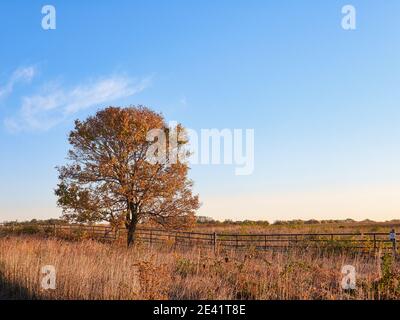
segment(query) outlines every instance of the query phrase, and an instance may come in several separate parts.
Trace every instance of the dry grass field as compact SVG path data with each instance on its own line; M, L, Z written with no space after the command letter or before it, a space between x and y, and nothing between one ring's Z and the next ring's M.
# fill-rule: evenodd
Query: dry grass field
M400 299L400 265L391 254L378 253L369 255L346 252L332 252L320 250L293 249L288 251L217 251L197 248L174 250L166 245L159 247L142 244L128 249L121 246L90 241L69 241L31 236L8 236L0 238L0 299ZM355 290L346 291L341 288L342 275L341 270L344 265L353 265L357 272L357 286ZM56 270L56 290L41 289L41 268L45 265L54 265Z
M375 222L371 221L359 222L352 221L348 222L344 221L329 223L312 223L308 224L300 223L288 223L264 225L256 222L254 224L238 223L209 223L197 224L193 229L197 231L224 233L238 233L242 234L259 233L347 233L345 232L354 233L381 232L388 233L393 228L400 231L400 221L394 220L395 221L381 222Z

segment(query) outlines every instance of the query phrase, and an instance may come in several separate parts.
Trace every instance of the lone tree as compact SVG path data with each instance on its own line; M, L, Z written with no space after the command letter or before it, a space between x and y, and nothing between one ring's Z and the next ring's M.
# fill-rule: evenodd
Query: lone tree
M127 230L127 246L134 244L136 225L141 221L153 221L167 227L179 227L194 219L195 212L199 207L198 196L192 194L192 182L187 176L189 168L186 160L189 154L182 149L188 141L184 139L173 144L167 139L162 139L162 135L156 137L149 134L155 130L163 133L167 136L172 134L163 117L143 106L123 108L109 107L82 122L76 119L74 128L69 135L69 142L72 147L68 154L69 164L58 168L60 181L55 192L58 197L58 204L63 210L63 218L73 222L94 222L107 221L115 227L124 223ZM179 125L174 129L176 136L184 132L184 128ZM166 148L159 147L165 142ZM155 159L164 159L156 162Z

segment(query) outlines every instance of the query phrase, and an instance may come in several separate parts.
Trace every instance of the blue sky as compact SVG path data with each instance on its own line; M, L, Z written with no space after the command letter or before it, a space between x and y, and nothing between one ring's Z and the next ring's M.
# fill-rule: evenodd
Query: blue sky
M203 205L199 214L221 219L246 219L345 218L385 220L400 217L400 129L399 125L400 77L400 4L398 0L340 1L335 0L227 1L52 1L48 2L16 0L0 2L0 144L3 150L0 160L0 220L58 217L53 190L58 182L55 166L64 164L67 150L67 135L76 118L84 118L99 108L111 105L143 104L163 113L168 120L176 120L193 129L212 128L250 128L255 130L255 172L249 176L235 176L233 166L193 166L191 174ZM341 7L350 3L357 9L357 30L346 31L341 28ZM41 28L41 7L46 4L54 5L57 11L57 29L46 31Z

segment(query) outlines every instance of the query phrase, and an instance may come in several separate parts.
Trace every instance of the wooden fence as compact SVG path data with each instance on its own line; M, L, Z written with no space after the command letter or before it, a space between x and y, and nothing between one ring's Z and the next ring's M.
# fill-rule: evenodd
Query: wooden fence
M343 248L364 250L377 250L378 248L386 250L395 248L395 242L389 241L389 233L315 233L311 234L297 233L242 234L214 233L179 231L171 231L159 229L138 228L136 232L136 241L152 244L166 244L174 246L200 246L211 247L215 249L220 248L248 249L250 248L266 250L271 249L304 247L311 248L309 247ZM89 225L27 225L23 224L15 225L5 225L0 224L0 233L7 233L30 234L42 233L58 237L83 238L91 238L106 241L124 241L126 234L126 229L121 229L115 230L109 226L99 225L87 226Z

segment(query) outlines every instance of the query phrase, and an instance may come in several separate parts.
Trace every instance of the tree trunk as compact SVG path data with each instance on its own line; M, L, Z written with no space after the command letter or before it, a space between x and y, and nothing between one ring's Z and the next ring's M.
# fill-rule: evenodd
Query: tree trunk
M135 240L136 223L133 223L131 222L128 227L127 231L127 246L129 247L133 245Z
M136 228L138 221L138 206L131 202L128 202L128 212L126 218L127 238L127 246L129 247L133 245L135 240L135 234Z

